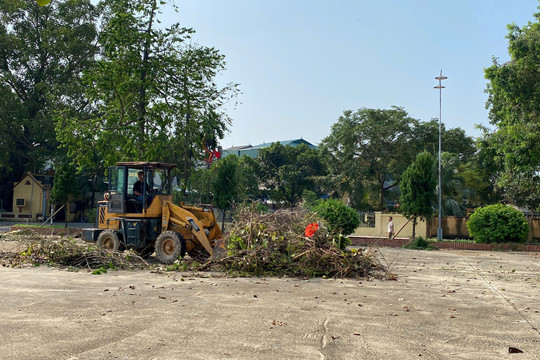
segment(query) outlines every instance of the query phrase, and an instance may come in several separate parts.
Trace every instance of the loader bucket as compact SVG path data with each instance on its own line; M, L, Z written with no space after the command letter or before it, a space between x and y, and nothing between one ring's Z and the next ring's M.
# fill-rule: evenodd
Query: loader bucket
M218 239L215 241L215 245L213 248L213 256L216 260L217 259L224 257L227 253L227 251L225 245L224 239Z
M162 228L167 230L170 222L174 223L177 225L190 228L192 233L200 244L204 247L209 254L213 256L213 250L206 235L203 230L203 226L193 214L179 206L173 204L167 201L163 202L162 221Z

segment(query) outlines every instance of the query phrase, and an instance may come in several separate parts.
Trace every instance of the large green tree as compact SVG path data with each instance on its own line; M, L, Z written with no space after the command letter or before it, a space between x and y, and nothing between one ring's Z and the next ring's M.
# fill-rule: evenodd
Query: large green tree
M305 143L295 147L291 146L285 146L278 142L266 148L260 150L257 160L257 174L260 188L265 189L270 192L271 199L277 202L290 206L295 204L300 200L304 190L316 190L316 186L314 178L324 175L326 170L316 149L309 148Z
M479 127L483 132L483 136L477 138L476 143L477 151L474 157L469 161L459 165L459 171L460 175L465 181L465 203L467 207L475 207L498 203L502 200L501 195L501 188L497 186L497 179L501 169L500 162L497 161L497 152L491 145L492 139L490 135L492 131L484 127Z
M376 208L383 209L385 197L389 190L398 185L402 173L414 158L415 151L412 140L413 130L418 121L409 117L404 109L397 107L389 109L371 109L363 108L356 111L346 111L332 127L331 134L322 141L321 147L332 177L336 179L334 188L340 188L351 191L355 189L362 190L357 182L362 181L375 197L372 201Z
M473 138L466 135L465 130L458 128L446 129L445 123L441 123L441 144L442 152L445 152L456 155L461 162L465 162L471 160L476 153L476 146ZM419 122L415 125L411 139L417 152L427 151L433 155L438 154L439 123L437 118L426 122Z
M346 111L332 127L331 134L322 141L321 148L325 161L328 165L330 173L323 182L329 192L336 196L347 196L352 207L360 209L372 206L379 209L385 208L385 200L395 199L399 192L397 188L403 171L413 161L416 153L427 151L434 155L438 153L439 126L437 118L426 122L421 122L408 116L405 110L399 107L388 109L360 109L355 112ZM444 123L441 127L441 136L443 151L451 153L461 162L469 161L475 156L476 149L473 138L466 135L462 128L445 129Z
M492 65L485 70L485 76L488 81L487 91L489 95L487 103L490 113L491 123L496 126L496 130L485 135L494 154L494 158L500 170L497 181L507 199L515 204L528 207L532 210L538 209L540 202L540 74L538 66L540 62L540 13L535 13L536 22L530 22L521 28L515 25L508 25L509 32L508 36L510 61L501 63L495 58Z
M433 214L433 203L435 200L435 195L436 183L434 175L434 157L426 151L417 155L416 159L405 171L402 176L402 180L400 186L401 190L400 205L400 212L410 220L412 221L413 227L412 238L415 239L415 230L418 218L425 219L430 218Z
M166 161L185 164L182 168L185 190L195 158L202 159L204 144L222 138L230 120L223 111L223 103L236 94L235 84L220 89L214 82L216 74L225 68L224 57L216 49L188 44L188 40L193 31L175 24L167 28L159 25L160 6L164 3L158 0L110 0L103 3L103 24L100 36L100 57L95 67L84 74L90 106L87 114L64 112L57 120L57 129L64 146L79 165L91 167L95 157L103 159L106 166L122 160Z
M89 0L54 1L50 6L41 7L33 0L2 0L0 4L0 132L3 136L0 140L0 193L6 205L10 204L9 198L13 181L19 181L25 171L40 171L47 160L65 156L57 150L58 144L52 117L55 112L70 109L76 111L85 105L80 74L91 66L96 50L96 9Z
M166 99L167 111L176 113L178 117L174 123L174 132L176 136L172 140L171 149L166 160L181 164L185 189L190 187L189 181L191 171L206 153L216 148L220 139L222 139L231 121L223 109L223 105L229 101L233 101L238 93L238 84L228 84L220 89L216 84L215 79L216 75L225 69L224 55L220 54L216 49L195 45L190 45L181 52L176 60L171 59L171 65L163 70L166 75L160 94Z

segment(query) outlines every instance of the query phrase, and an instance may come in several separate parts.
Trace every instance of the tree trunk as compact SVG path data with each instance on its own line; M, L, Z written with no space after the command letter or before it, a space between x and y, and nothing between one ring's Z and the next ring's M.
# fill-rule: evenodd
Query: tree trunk
M190 158L189 149L189 140L190 142L189 133L190 116L189 111L189 99L188 101L188 106L187 104L188 112L186 115L186 122L184 146L184 162L183 166L184 180L184 195L188 196L187 195L187 191L189 186L189 162Z
M146 87L147 70L146 66L149 60L150 54L150 36L152 29L156 6L156 1L153 1L148 27L146 31L147 37L144 47L143 52L141 75L140 76L141 83L139 91L139 110L138 108L140 137L138 146L139 156L139 160L150 160L146 158L146 148L144 143L146 134L146 114L147 110Z
M379 207L382 212L384 209L384 191L385 191L384 187L384 183L383 181L380 185L379 203Z
M413 218L413 222L412 226L413 224L412 237L412 241L416 240L415 239L415 229L417 221L417 217L415 215Z
M68 205L67 201L64 205L64 210L65 214L64 219L65 217L65 228L69 227L68 226L67 222L68 210Z

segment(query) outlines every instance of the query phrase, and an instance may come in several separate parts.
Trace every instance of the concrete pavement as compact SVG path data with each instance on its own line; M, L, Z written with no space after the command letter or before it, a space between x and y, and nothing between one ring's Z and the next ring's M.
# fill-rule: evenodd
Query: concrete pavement
M418 251L402 249L380 249L379 259L397 276L397 281L374 279L355 280L271 278L201 278L178 272L166 273L111 271L103 275L92 275L85 271L73 272L42 267L18 269L0 267L0 320L0 355L11 359L333 359L540 359L540 254L460 251ZM510 354L509 348L519 349L524 353Z

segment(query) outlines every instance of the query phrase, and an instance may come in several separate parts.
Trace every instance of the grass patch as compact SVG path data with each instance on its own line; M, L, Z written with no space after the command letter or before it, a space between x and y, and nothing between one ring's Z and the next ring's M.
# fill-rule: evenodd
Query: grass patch
M442 239L443 242L447 242L464 243L475 243L473 240L469 239L461 239L457 238L455 239ZM426 241L434 243L438 242L438 239L433 237L428 238L424 239Z
M53 228L64 228L65 226L64 224L60 225L46 225L28 224L16 224L12 226L15 227L34 228L48 228L46 229Z
M93 271L92 272L93 275L99 275L107 273L109 269L110 270L116 271L118 270L112 261L105 265L102 265L100 268L96 269Z
M469 239L461 239L457 238L459 239L443 239L442 241L448 242L463 243L476 243L473 240ZM434 240L435 241L437 241L436 237Z

